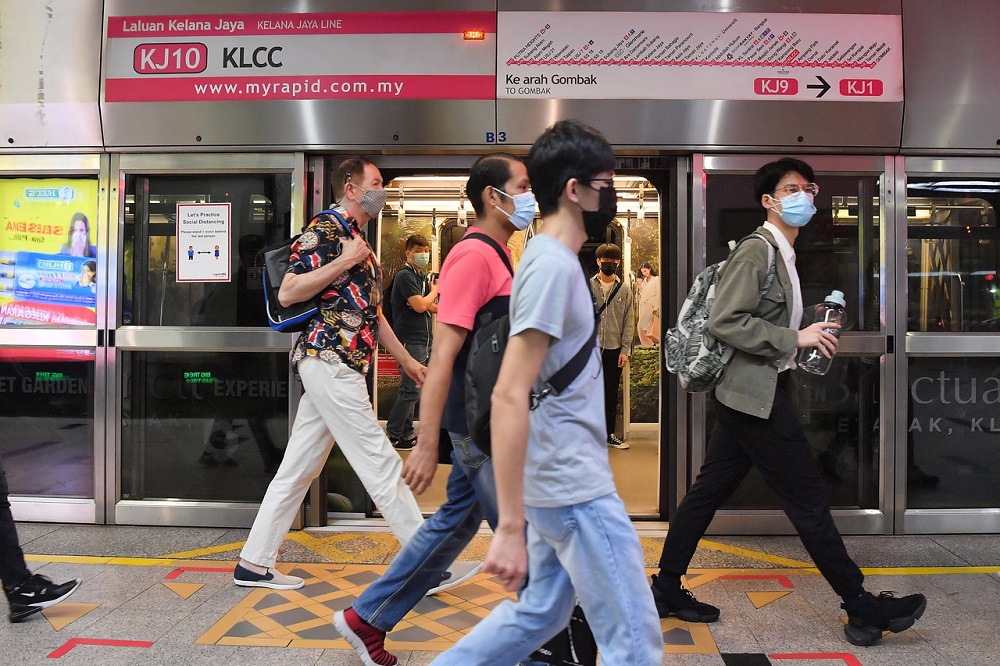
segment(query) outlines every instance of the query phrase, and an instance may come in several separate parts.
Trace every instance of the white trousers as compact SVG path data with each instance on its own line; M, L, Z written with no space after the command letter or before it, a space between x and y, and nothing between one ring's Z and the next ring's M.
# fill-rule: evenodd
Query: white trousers
M299 362L298 369L305 391L301 399L283 460L264 497L241 556L246 561L265 567L273 567L279 549L312 481L318 476L326 463L335 441L356 473L398 540L405 545L424 522L413 493L401 478L402 461L378 423L368 396L365 377L338 361L330 362L308 357Z

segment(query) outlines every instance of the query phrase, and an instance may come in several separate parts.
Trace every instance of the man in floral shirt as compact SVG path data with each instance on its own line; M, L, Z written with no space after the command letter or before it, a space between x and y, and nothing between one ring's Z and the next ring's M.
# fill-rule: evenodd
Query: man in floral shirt
M335 440L398 539L404 546L424 521L409 487L401 479L402 461L379 426L368 395L365 377L378 341L395 357L403 371L421 385L426 369L405 350L382 315L381 270L360 230L379 213L387 200L380 172L371 162L359 157L345 160L333 176L339 203L334 210L346 223L329 214L320 215L292 247L290 266L279 289L279 300L284 306L320 296L319 311L296 341L291 361L304 389L283 460L266 493L234 573L235 585L279 589L299 589L304 579L279 573L274 567L279 549L310 484L323 469Z

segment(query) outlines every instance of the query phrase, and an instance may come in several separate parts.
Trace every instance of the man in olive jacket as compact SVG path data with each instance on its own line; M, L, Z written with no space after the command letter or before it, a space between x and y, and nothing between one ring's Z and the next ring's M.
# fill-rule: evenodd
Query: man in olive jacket
M923 613L927 601L922 593L897 598L886 592L877 597L864 590L862 572L848 554L830 513L825 485L813 459L806 435L785 391L798 348L818 347L828 358L835 353L839 338L823 330L840 326L821 321L799 330L803 306L793 246L799 232L816 211L813 200L818 191L811 166L799 160L787 158L763 165L754 176L755 198L766 212L767 221L756 231L767 240L749 239L727 261L719 282L708 323L710 333L736 351L715 393L717 419L699 475L673 515L652 587L660 618L675 615L688 622L713 622L719 618L719 609L699 601L681 585L681 579L717 509L728 499L753 466L758 467L821 573L842 600L849 619L844 631L849 641L856 645L871 645L881 639L884 631L900 632L910 627ZM766 292L760 296L769 271L767 242L774 246L774 278Z

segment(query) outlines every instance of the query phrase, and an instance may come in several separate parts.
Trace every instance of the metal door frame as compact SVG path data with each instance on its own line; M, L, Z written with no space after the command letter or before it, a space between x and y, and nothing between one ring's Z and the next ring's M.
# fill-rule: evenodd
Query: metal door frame
M32 496L10 496L11 510L15 520L72 523L104 523L107 506L103 491L107 471L106 458L107 425L106 418L107 386L105 334L109 296L107 280L100 280L97 301L95 326L58 328L35 326L0 327L0 346L93 348L95 352L94 386L93 498L71 498ZM109 157L105 154L76 154L72 155L0 155L0 177L20 178L24 177L53 178L75 176L96 176L98 181L96 236L98 275L107 276L109 225L108 221Z
M850 353L884 353L879 381L880 395L880 477L877 509L835 510L833 514L839 529L848 534L893 534L896 511L898 476L895 463L898 446L895 435L898 424L892 408L894 395L893 387L897 376L897 359L891 351L897 300L894 285L898 257L888 249L895 246L895 233L886 222L896 219L895 193L899 190L894 159L888 156L800 156L818 172L851 175L874 175L879 177L879 211L881 223L878 228L881 266L879 288L884 297L881 305L883 330L879 332L849 332L841 340L840 351ZM678 244L674 260L680 269L677 274L687 276L674 290L678 305L682 302L691 278L707 266L707 175L727 173L753 174L761 165L783 155L714 155L696 154L691 157L690 186L690 217L687 226L689 245ZM678 468L675 474L677 503L682 499L703 461L707 435L704 431L707 402L705 394L688 394L677 390L676 405L679 428L685 428L687 437L678 441ZM708 531L715 534L794 534L795 530L783 512L776 510L719 510ZM905 223L905 205L902 212Z
M250 527L255 517L260 503L159 500L121 500L121 453L122 381L116 352L153 351L173 351L225 352L237 349L244 352L288 352L296 334L276 332L268 329L151 326L122 326L119 293L123 286L120 279L125 227L125 180L127 175L187 175L289 173L292 179L291 195L290 236L301 226L306 194L306 160L303 153L254 154L250 153L214 153L210 154L116 154L111 156L110 172L116 177L112 188L110 218L116 222L110 226L113 269L105 273L109 278L108 324L115 335L107 351L108 376L109 422L115 424L113 432L109 433L104 493L110 508L106 520L112 524L162 524L192 526L213 526ZM290 426L299 394L289 390Z

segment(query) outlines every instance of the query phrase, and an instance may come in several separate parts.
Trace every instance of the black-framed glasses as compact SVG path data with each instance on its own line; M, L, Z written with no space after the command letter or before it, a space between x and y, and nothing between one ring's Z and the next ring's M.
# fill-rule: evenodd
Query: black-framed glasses
M794 195L800 191L802 191L814 197L818 194L820 187L814 183L808 183L804 185L800 185L796 183L790 183L776 189L775 192L783 191L790 195Z

